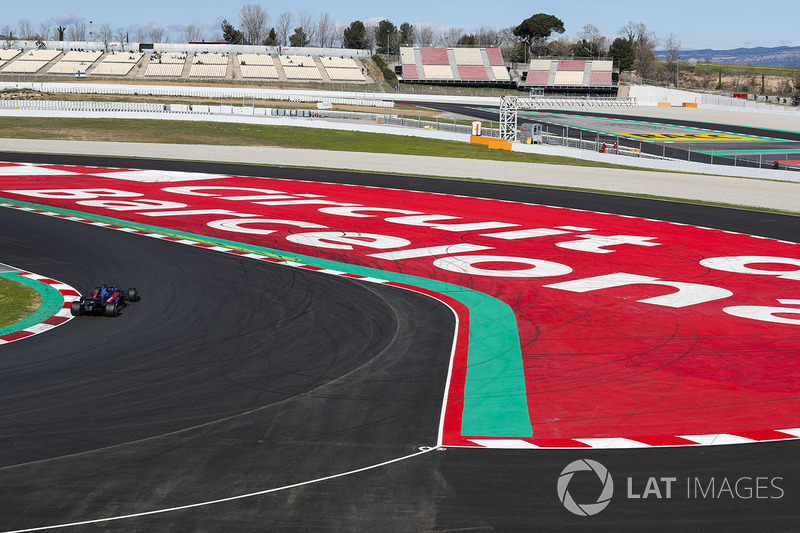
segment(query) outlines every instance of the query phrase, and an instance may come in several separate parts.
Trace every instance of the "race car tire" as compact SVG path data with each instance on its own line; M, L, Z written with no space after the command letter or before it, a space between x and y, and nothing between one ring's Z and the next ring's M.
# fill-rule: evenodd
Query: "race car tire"
M84 314L83 308L80 301L73 301L71 304L70 311L72 316L80 316Z
M118 316L119 312L117 305L114 303L108 303L105 305L104 312L105 316L110 317L114 317Z
M141 298L139 293L136 288L129 288L128 291L128 300L132 302L136 302L140 300Z

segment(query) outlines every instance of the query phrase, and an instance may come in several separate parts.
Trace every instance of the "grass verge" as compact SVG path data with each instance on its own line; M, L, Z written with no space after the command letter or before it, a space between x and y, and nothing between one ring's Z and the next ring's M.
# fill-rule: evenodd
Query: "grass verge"
M0 277L0 328L12 325L26 318L36 312L42 306L42 297L37 291L27 286L5 278Z
M279 147L409 155L555 164L577 166L642 170L636 167L589 161L566 157L513 152L502 150L491 150L482 145L470 144L460 142L385 134L314 129L310 130L284 126L268 126L244 124L188 121L165 121L138 119L90 119L25 117L21 118L0 118L0 129L3 137L16 138L91 141L224 145L229 146L275 146Z

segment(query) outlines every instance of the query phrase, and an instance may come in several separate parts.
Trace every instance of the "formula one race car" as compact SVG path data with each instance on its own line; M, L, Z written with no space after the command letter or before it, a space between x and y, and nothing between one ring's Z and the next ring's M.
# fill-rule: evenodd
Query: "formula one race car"
M135 302L140 300L139 292L134 288L124 291L112 285L105 284L100 287L95 288L92 292L90 296L83 296L78 300L72 302L70 310L73 316L90 315L104 315L108 317L114 317L119 315L120 311L126 307L128 302Z

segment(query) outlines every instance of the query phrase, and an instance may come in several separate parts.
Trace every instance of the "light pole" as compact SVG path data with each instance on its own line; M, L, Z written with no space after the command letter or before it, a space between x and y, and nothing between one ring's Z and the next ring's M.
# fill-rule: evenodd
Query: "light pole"
M89 22L90 27L89 30L89 40L90 42L93 41L93 35L92 26L93 22L91 19Z

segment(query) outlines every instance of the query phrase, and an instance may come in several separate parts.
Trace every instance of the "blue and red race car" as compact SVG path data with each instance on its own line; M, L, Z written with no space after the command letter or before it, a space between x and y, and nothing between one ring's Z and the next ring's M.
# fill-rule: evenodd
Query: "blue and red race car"
M108 317L115 317L119 315L121 310L125 308L128 302L135 302L140 300L139 292L134 288L130 288L126 291L112 285L105 284L94 289L90 296L83 296L78 300L72 302L70 310L73 316L90 315L104 315Z

